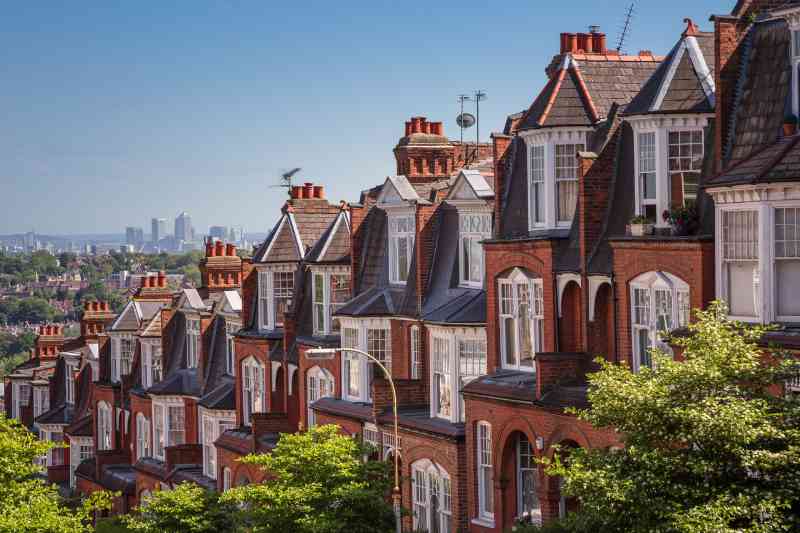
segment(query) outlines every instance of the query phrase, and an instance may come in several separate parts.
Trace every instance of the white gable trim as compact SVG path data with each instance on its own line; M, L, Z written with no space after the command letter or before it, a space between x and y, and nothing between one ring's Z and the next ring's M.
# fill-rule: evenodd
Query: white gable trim
M593 322L595 318L595 307L597 294L602 286L606 284L613 288L610 277L599 275L588 276L589 300L589 321Z
M402 197L391 179L387 178L385 181L377 200L376 204L394 204L405 203L405 201Z
M686 50L686 39L683 39L673 55L666 74L662 80L657 96L650 108L650 111L656 111L660 110L667 92L671 84L679 64Z
M295 241L298 248L298 254L301 259L305 257L305 251L294 216L292 213L288 213L288 217L291 224L291 227L295 237Z
M327 251L331 241L334 236L335 236L341 222L342 218L345 218L345 224L347 224L346 219L341 211L339 215L338 215L333 227L327 238L319 255L319 257L324 257Z
M582 287L582 281L580 275L572 273L565 273L557 275L557 284L558 294L557 298L558 316L562 317L562 301L564 290L570 281L575 281L579 287Z
M667 92L672 82L677 69L685 53L688 51L690 60L700 81L705 95L712 107L715 105L715 87L713 77L698 44L696 37L692 36L686 36L678 46L669 65L668 70L660 85L658 94L655 100L651 106L649 111L658 111L660 110Z

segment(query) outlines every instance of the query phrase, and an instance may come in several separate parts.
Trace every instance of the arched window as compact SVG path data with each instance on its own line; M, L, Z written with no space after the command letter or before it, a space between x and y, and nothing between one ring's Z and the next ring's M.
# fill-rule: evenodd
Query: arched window
M232 473L230 469L230 468L225 467L223 470L223 490L227 490L231 488L231 477Z
M317 400L324 397L330 397L334 395L334 376L328 371L319 367L314 367L308 371L307 378L308 427L313 427L315 424L315 415L313 410L310 405Z
M452 529L451 494L451 483L449 475L443 468L427 459L422 459L412 464L413 526L415 530L427 531L431 533L450 533Z
M529 277L516 267L507 277L498 280L498 290L500 309L500 330L502 361L502 367L530 371L534 371L534 355L542 350L543 324L543 283L541 278Z
M638 372L641 367L652 367L651 349L655 346L670 353L669 347L661 341L659 333L688 325L690 312L689 285L679 278L666 272L656 271L640 275L630 283L631 314L633 353L633 370Z
M251 357L243 361L242 365L243 411L243 423L247 425L251 424L251 417L252 413L259 413L265 411L265 389L264 385L265 381L264 367L255 358Z
M106 401L102 401L97 404L97 445L99 450L112 450L112 412L111 407Z
M137 441L136 454L137 459L151 456L150 437L150 422L142 413L138 413L136 419L136 437Z
M493 520L494 498L494 482L492 456L492 440L491 425L487 422L482 421L477 423L477 429L476 433L477 441L477 464L478 484L479 518L487 520Z

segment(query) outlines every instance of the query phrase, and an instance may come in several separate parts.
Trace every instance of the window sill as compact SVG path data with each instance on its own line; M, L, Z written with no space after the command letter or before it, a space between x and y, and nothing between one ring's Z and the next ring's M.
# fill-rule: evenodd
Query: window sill
M495 523L493 518L480 517L478 518L473 518L471 521L472 524L488 528L495 528Z

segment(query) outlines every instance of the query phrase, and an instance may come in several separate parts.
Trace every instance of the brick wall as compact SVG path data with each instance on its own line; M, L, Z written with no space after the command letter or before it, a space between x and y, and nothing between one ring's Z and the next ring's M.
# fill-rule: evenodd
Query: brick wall
M424 406L428 404L428 392L426 387L422 380L399 379L393 378L397 395L398 408ZM376 377L373 383L372 389L373 399L373 411L375 417L385 412L392 412L392 407L393 401L391 387L388 380Z
M440 206L438 205L417 205L415 216L416 220L415 252L416 256L416 276L417 308L421 310L423 301L427 293L427 289L432 266L433 265L435 244L435 221L432 220Z

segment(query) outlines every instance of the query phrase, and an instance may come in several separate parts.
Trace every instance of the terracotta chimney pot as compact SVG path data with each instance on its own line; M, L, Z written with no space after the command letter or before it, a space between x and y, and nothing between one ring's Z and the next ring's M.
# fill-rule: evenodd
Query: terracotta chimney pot
M304 196L307 200L313 198L313 183L307 181L304 185Z
M229 242L226 246L226 255L229 256L235 256L236 254L236 248L234 244L230 243Z
M324 197L324 190L323 186L319 185L319 186L315 185L313 188L313 197L317 199L323 199Z
M215 251L217 256L223 256L224 254L224 244L220 241L216 241L215 246L216 250Z

